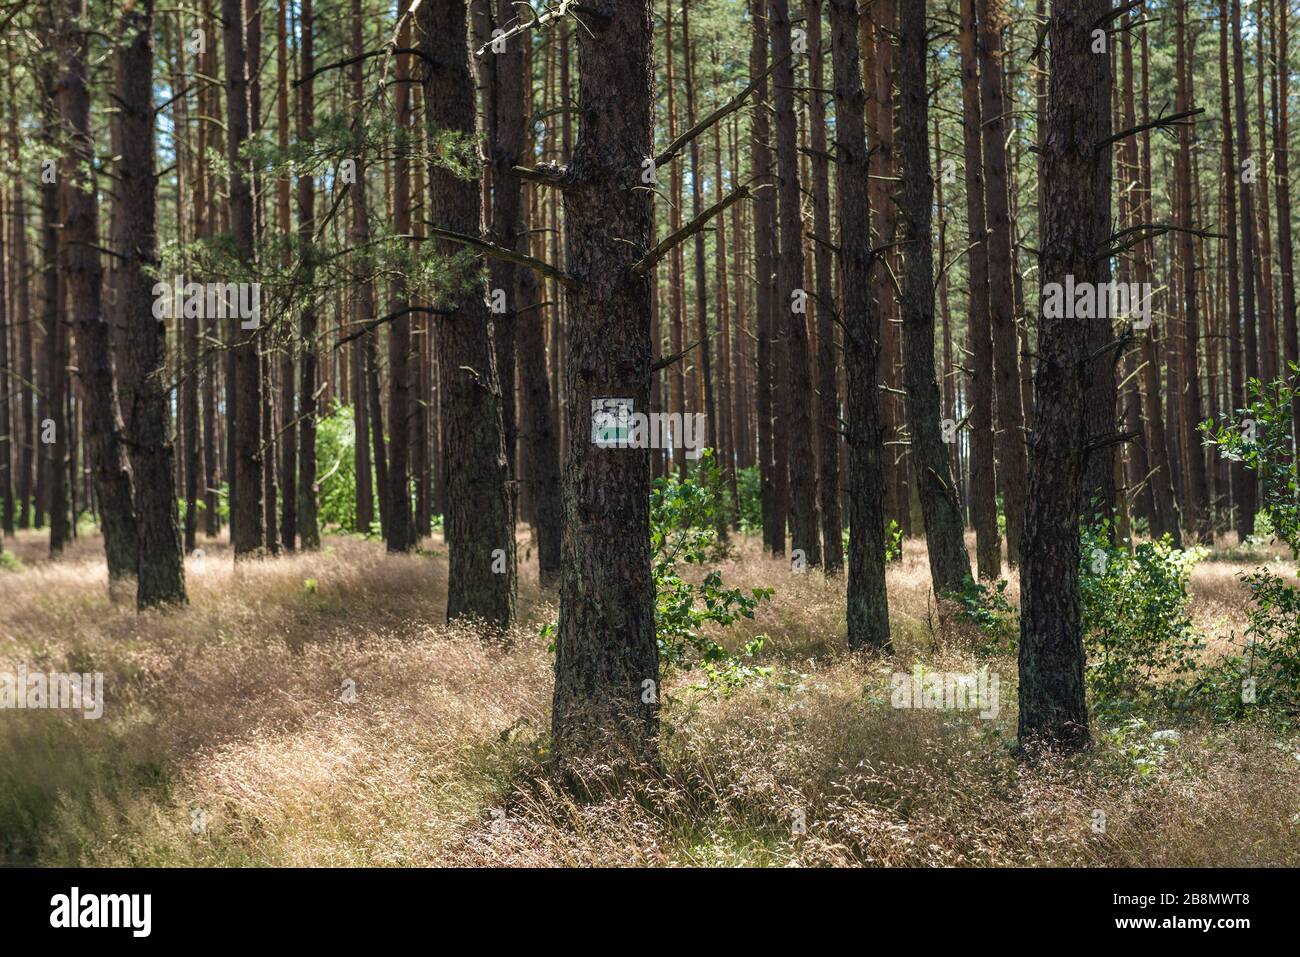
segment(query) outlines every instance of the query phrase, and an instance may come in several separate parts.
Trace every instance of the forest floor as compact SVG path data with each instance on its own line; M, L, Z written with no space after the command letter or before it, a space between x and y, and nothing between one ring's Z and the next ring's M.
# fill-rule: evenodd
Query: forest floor
M896 654L890 659L851 657L844 646L844 585L765 557L754 539L741 539L722 569L727 585L775 587L775 595L730 643L761 631L771 678L722 698L690 691L695 672L666 683L662 776L579 804L551 786L543 768L554 659L539 628L557 615L556 598L538 591L534 556L521 563L520 624L503 643L484 643L471 627L444 625L447 568L440 538L412 556L388 556L379 542L327 535L323 551L234 567L225 543L208 543L186 563L191 604L180 612L136 614L132 595L110 599L100 539L84 535L56 563L46 559L46 536L32 531L7 544L23 567L0 571L0 670L103 672L106 710L99 721L56 710L0 712L0 863L112 865L971 865L1300 866L1300 738L1253 724L1180 723L1178 742L1152 746L1149 735L1165 726L1094 727L1095 746L1085 754L1028 768L1015 760L1015 655L976 656L957 634L939 642L923 543L912 540L887 574ZM890 676L920 661L938 671L967 672L986 666L1001 678L999 715L890 707ZM1211 655L1245 625L1246 593L1236 577L1262 556L1223 545L1193 571L1193 616Z

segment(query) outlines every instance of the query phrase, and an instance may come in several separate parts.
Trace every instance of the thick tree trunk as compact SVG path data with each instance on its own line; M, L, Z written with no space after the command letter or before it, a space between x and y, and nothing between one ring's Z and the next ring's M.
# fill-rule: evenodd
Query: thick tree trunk
M448 621L462 617L479 618L493 628L506 628L515 617L516 561L512 505L491 316L481 287L466 282L448 304L454 311L444 320L439 342L444 408L443 455L447 478L448 505L445 524L449 552ZM425 105L429 129L454 131L471 138L475 133L474 87L469 65L464 0L427 0L418 12L419 42L429 61L439 65L427 79ZM476 185L435 164L429 168L432 192L431 221L437 226L464 235L478 236L482 226L481 195ZM393 411L393 448L407 439L397 411ZM410 509L408 503L394 503L395 515ZM400 485L389 475L394 494Z
M584 7L588 29L579 31L579 106L582 118L564 193L567 234L567 267L576 284L567 290L570 353L566 364L568 407L563 485L565 515L561 595L552 722L554 753L562 770L572 771L591 760L614 766L656 760L660 686L649 541L649 453L644 449L600 447L592 442L592 400L610 397L631 400L635 412L648 408L651 375L650 278L632 271L650 240L651 195L639 187L643 159L653 154L650 0L592 0Z
M123 378L130 383L131 406L124 410L126 444L130 459L138 536L137 604L141 608L186 602L185 573L175 483L175 465L170 426L170 386L167 365L167 317L154 315L153 274L161 264L157 250L156 219L157 178L154 168L153 54L153 0L144 0L122 16L120 35L126 44L117 48L117 101L121 151L117 169L113 224L115 250L120 258L118 273L118 313L123 320L125 341Z
M885 649L890 641L885 571L884 450L877 381L879 358L879 319L874 310L871 295L869 167L863 117L866 100L860 74L857 0L829 0L832 35L832 61L837 121L836 128L837 186L840 233L839 255L842 272L842 305L846 375L849 484L849 526L847 618L849 646L854 649Z
M926 534L931 575L936 596L961 592L970 578L970 564L963 536L963 524L941 431L941 413L934 357L934 283L931 238L931 215L933 191L928 140L928 98L926 76L926 33L925 0L900 0L900 116L898 139L903 169L908 171L901 184L899 208L905 253L902 306L904 370L911 449Z
M1078 577L1080 556L1079 511L1087 434L1084 418L1085 391L1089 370L1086 335L1080 335L1079 320L1041 308L1035 382L1035 427L1030 439L1026 520L1022 547L1021 628L1019 651L1019 739L1030 752L1044 744L1082 749L1089 741ZM1110 238L1110 150L1102 145L1109 132L1110 58L1092 51L1094 25L1109 11L1108 0L1056 0L1047 26L1051 60L1043 166L1043 232L1040 265L1041 283L1100 282L1106 277L1095 253Z
M63 71L57 91L61 120L72 142L60 168L62 228L59 234L59 260L76 335L83 413L89 463L94 474L110 580L135 575L137 568L137 531L132 499L132 484L122 443L122 421L115 390L112 346L109 325L101 303L102 269L99 258L98 202L94 179L94 145L89 118L90 96L87 81L87 45L85 0L69 0L58 28L58 44ZM51 399L63 433L62 396ZM60 483L66 464L57 460L54 483ZM60 513L67 510L54 500Z

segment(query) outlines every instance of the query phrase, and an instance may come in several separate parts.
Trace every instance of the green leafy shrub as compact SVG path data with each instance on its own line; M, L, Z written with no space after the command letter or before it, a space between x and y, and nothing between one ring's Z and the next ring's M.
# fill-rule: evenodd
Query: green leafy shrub
M655 481L650 502L652 573L656 595L656 632L661 662L667 668L689 670L698 665L705 676L704 688L727 692L755 678L770 674L770 669L752 664L763 643L762 635L747 642L741 654L735 656L708 634L709 626L727 627L742 617L753 619L756 607L771 597L772 588L739 589L725 587L719 569L708 570L698 582L681 577L685 566L701 568L726 557L727 550L717 533L719 513L726 505L713 452L705 449L699 461L684 479L674 472Z
M975 650L982 653L993 654L1013 651L1017 647L1019 634L1019 617L1004 594L1009 582L1001 579L991 585L969 579L962 593L957 597L961 607L959 614L961 619L976 626L985 642Z
M1167 536L1158 541L1139 543L1133 551L1113 545L1107 523L1082 531L1080 585L1088 683L1103 710L1124 710L1140 702L1161 701L1169 705L1185 699L1197 666L1197 653L1202 647L1193 629L1189 608L1189 581L1192 567L1207 554L1205 549L1179 550Z
M758 606L774 594L771 588L742 589L725 587L720 570L707 568L701 576L683 577L691 567L700 569L726 558L729 550L718 534L718 520L725 505L721 482L716 479L717 465L712 450L705 450L684 478L675 471L654 481L650 499L650 534L652 573L656 599L655 621L658 650L664 672L700 669L705 679L695 689L727 693L751 681L769 675L772 669L754 664L765 638L759 635L746 643L739 654L733 654L714 638L712 632L744 618L752 619ZM556 625L552 622L541 629L553 649Z

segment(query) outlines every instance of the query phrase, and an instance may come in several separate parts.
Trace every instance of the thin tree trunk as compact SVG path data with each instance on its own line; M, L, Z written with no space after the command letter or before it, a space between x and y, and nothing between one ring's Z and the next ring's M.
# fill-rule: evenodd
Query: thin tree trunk
M1185 412L1181 418L1183 451L1188 482L1185 495L1184 515L1190 533L1198 543L1213 543L1213 529L1208 510L1209 501L1204 463L1198 433L1202 415L1199 369L1199 311L1195 239L1190 231L1194 228L1192 204L1192 173L1191 166L1192 128L1185 124L1178 128L1179 148L1176 156L1175 175L1180 184L1178 218L1182 230L1179 234L1184 322L1183 348L1181 357ZM1186 26L1186 0L1176 0L1177 63L1179 68L1175 111L1186 111L1192 107L1192 93L1190 87L1191 62L1187 51Z
M976 536L977 571L980 579L993 580L1001 575L1001 548L997 517L993 417L994 371L993 341L990 320L988 269L989 244L986 217L981 138L982 112L979 96L975 0L960 0L961 20L960 37L963 113L964 164L969 248L967 254L969 289L967 317L970 342L971 406L970 410L971 484L969 497Z
M303 550L314 551L320 547L317 489L316 433L318 376L317 307L313 292L317 252L313 239L316 228L314 176L301 173L297 182L298 232L303 260L301 281L308 294L300 318L300 380L298 432L299 451L296 484L292 468L287 469L284 488L286 523L285 538L286 548L292 549L294 522L289 521L289 501L296 499L296 528ZM298 137L301 142L310 136L315 126L314 87L311 77L314 69L314 24L312 0L299 0L301 81L298 91L299 121ZM292 445L293 435L289 432L282 439L286 445ZM290 453L285 452L286 465L290 463ZM285 371L292 379L292 367Z
M545 338L538 305L539 283L532 269L512 266L500 276L509 283L506 294L517 301L519 310L528 310L516 327L521 413L521 477L530 486L531 522L537 542L540 582L547 587L555 585L560 573L563 508L560 486L559 446L552 419L552 397L546 371ZM520 200L521 181L510 172L514 165L524 163L527 151L527 92L523 41L507 42L505 51L494 54L497 74L496 80L498 139L493 153L498 200L498 242L524 253L529 253L529 237ZM511 0L497 0L499 21L504 29L517 16Z
M832 271L830 196L825 107L821 90L823 86L822 19L823 0L806 0L806 19L809 56L809 117L814 218L813 230L817 240L814 251L816 290L815 302L817 353L817 472L825 571L827 575L837 574L844 563L840 511L839 453L840 431L834 304L834 285Z
M1241 29L1241 0L1232 0L1233 55L1235 78L1235 103L1236 141L1242 152L1237 167L1231 174L1239 177L1241 186L1241 258L1242 268L1244 363L1243 390L1236 408L1241 409L1245 404L1244 382L1260 375L1256 319L1256 293L1257 238L1253 188L1254 176L1244 175L1249 161L1250 142L1244 92L1246 84ZM1237 508L1236 523L1239 540L1243 541L1254 532L1254 519L1257 501L1256 486L1253 476L1244 474L1235 500ZM1259 158L1252 160L1257 174Z
M774 264L776 205L774 188L765 188L755 199L755 249L757 333L757 372L756 395L758 453L760 473L764 547L777 556L785 555L785 516L775 462L775 442L772 400L773 366ZM775 186L770 146L770 127L768 115L768 85L765 77L768 67L766 0L750 0L753 31L749 63L751 76L762 77L755 85L755 104L751 133L751 156L752 178L757 186Z
M1006 150L1006 106L1004 102L1001 31L1005 24L1004 0L980 0L978 34L983 153L986 195L989 316L993 342L997 422L996 444L998 484L1003 492L1008 566L1019 566L1024 508L1026 457L1018 359L1019 347L1014 307L1011 202Z

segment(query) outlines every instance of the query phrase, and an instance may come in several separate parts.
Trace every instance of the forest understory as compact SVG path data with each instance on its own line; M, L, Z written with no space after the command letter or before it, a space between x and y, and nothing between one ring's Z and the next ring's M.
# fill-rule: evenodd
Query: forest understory
M556 614L554 597L539 590L526 530L520 529L520 618L503 640L486 641L472 623L445 624L447 561L438 535L412 555L387 555L381 542L328 534L320 552L232 566L225 541L201 542L202 556L187 560L188 608L148 614L105 594L102 542L85 534L56 562L48 561L43 536L21 533L13 550L24 567L0 574L0 670L26 663L106 674L106 718L96 722L56 712L9 712L0 728L0 861L10 864L156 866L534 866L829 865L1300 866L1300 735L1249 722L1229 724L1166 713L1100 723L1091 750L1031 767L1016 760L1015 656L975 649L970 627L940 627L922 543L910 539L888 574L894 656L853 655L843 646L844 584L763 556L757 539L741 535L720 567L729 584L776 587L774 596L728 645L761 631L769 637L760 655L773 674L728 695L692 691L690 674L665 685L661 773L578 800L556 785L545 764L554 662L538 627ZM1192 571L1190 612L1208 659L1223 653L1245 625L1241 571L1283 553L1264 544L1243 549L1228 536ZM951 673L986 668L1001 675L1001 711L993 720L950 710L913 711L890 708L889 675L917 665Z

